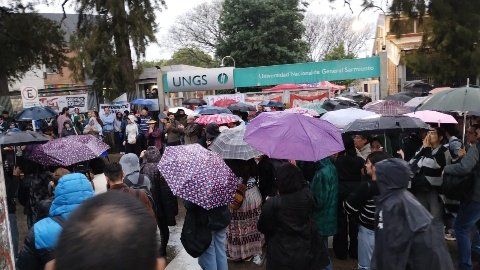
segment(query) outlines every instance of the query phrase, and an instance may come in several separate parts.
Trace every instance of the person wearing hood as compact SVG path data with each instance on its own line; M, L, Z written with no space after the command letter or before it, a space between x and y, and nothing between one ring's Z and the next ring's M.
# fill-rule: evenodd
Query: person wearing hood
M178 109L175 115L175 120L176 120L182 125L185 127L187 124L187 118L188 118L183 109Z
M27 235L23 248L20 253L17 260L17 269L23 270L24 269L32 270L36 269L43 270L46 263L53 259L53 253L64 223L72 212L84 201L94 196L94 192L91 184L84 174L77 173L71 173L61 177L55 185L54 196L52 204L49 211L49 216L35 223Z
M200 138L202 129L200 125L196 123L195 122L196 117L192 115L188 116L187 117L187 124L185 128L185 135L184 139L186 145L191 144L198 143Z
M138 152L137 139L139 135L139 131L138 126L136 122L136 117L133 115L128 115L127 120L128 123L125 128L125 133L123 145L125 146L125 151L127 154L130 153L134 153L136 154Z
M375 234L375 247L371 265L372 269L385 270L403 270L407 269L424 270L436 269L441 270L454 270L453 264L445 243L443 233L435 228L432 215L427 211L407 189L411 173L408 163L403 160L395 158L390 158L377 163L373 168L372 177L377 183L380 195L377 197L375 218L377 226Z
M161 158L160 150L150 145L144 153L144 163L140 172L146 176L151 180L152 187L151 190L156 209L155 213L157 222L161 236L161 240L160 255L164 257L166 256L166 250L169 239L169 230L168 226L175 226L176 222L175 218L178 213L178 202L164 178L159 171L157 166Z
M315 200L299 168L288 162L284 162L276 168L275 173L279 195L268 199L263 206L257 226L259 231L265 235L268 248L266 252L266 270L285 270L300 269L304 270L323 269L329 264L328 256L326 252L324 244L321 240L314 222L313 216L315 204Z
M122 167L124 175L124 183L129 187L137 186L142 188L150 192L151 188L151 184L150 180L147 176L140 173L140 165L138 155L131 153L123 155L120 159L119 163Z
M219 136L220 132L218 124L214 123L209 123L205 128L205 136L200 140L199 144L208 149L208 148L215 139L216 138Z

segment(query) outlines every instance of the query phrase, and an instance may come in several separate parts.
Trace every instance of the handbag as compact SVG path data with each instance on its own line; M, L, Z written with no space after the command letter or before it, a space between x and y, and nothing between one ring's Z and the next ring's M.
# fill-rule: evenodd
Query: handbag
M246 185L242 183L237 185L236 191L234 195L233 201L230 205L230 209L234 210L238 210L241 206L243 203L245 196L245 191L247 190L247 186Z
M184 225L183 226L180 239L183 246L188 254L195 258L199 257L207 250L211 243L212 239L212 234L211 230L207 227L207 222L204 211L199 211L199 209L195 209L193 210L187 210L189 211L185 217Z

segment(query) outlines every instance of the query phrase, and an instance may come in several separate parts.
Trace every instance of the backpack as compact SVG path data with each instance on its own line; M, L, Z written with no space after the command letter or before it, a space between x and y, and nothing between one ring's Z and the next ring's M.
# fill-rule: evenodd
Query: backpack
M145 175L143 174L139 174L139 178L138 179L137 184L133 184L127 177L125 177L124 182L127 186L135 190L136 190L136 195L137 197L141 196L137 193L140 191L143 191L147 196L152 206L152 208L156 214L156 209L155 202L153 199L152 193L151 192L144 183Z
M208 219L206 216L206 211L202 211L199 206L194 205L192 209L187 210L187 214L185 217L184 224L182 230L180 239L183 246L188 254L195 258L199 257L207 250L211 243L212 239L212 233L208 225Z
M463 176L452 175L446 174L443 175L443 182L440 188L439 193L445 195L448 199L460 201L467 201L471 197L473 190L473 175L471 172L470 174Z

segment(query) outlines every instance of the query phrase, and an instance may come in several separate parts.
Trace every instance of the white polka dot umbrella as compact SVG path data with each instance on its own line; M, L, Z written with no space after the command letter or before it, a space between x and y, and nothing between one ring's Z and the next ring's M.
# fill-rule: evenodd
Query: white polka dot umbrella
M26 157L31 160L43 165L50 166L68 166L93 159L100 156L109 149L109 146L99 139L91 135L78 135L76 136L70 136L53 140L41 145L34 145L27 153Z

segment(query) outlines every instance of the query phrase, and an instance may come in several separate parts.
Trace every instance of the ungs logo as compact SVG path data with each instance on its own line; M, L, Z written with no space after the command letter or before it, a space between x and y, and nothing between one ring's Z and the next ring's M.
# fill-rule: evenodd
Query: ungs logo
M226 84L228 82L228 78L229 79L227 74L226 73L222 73L218 75L217 79L218 83L222 84Z

